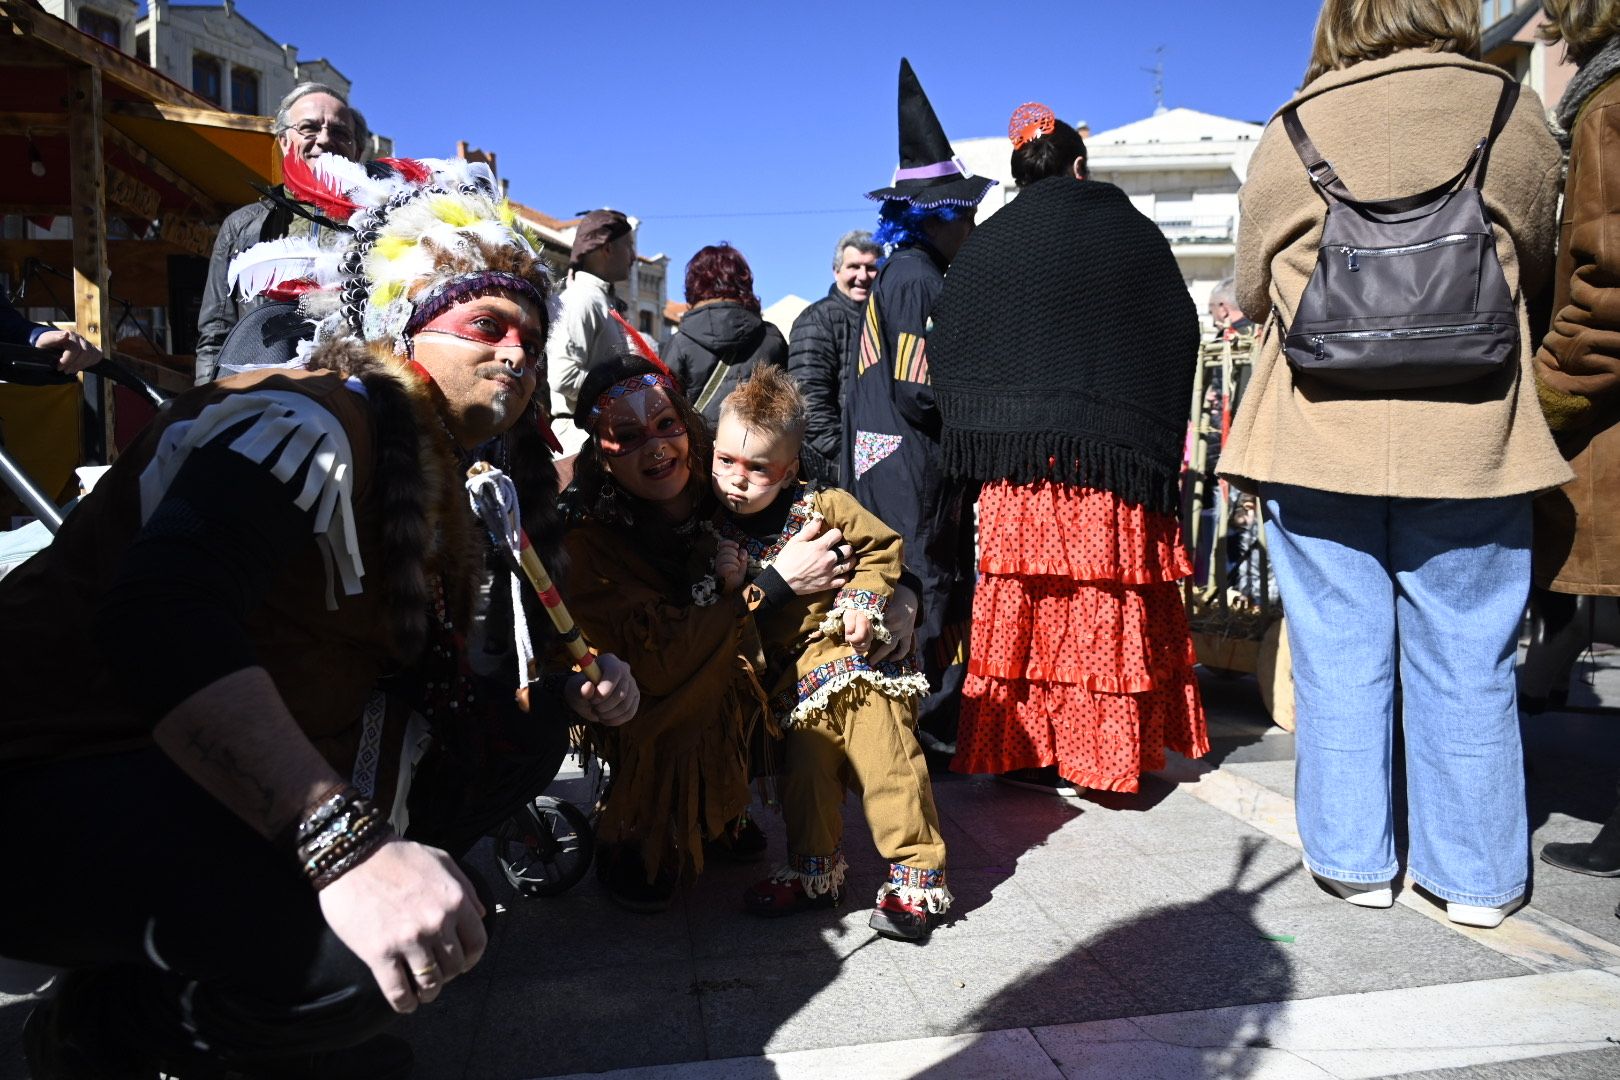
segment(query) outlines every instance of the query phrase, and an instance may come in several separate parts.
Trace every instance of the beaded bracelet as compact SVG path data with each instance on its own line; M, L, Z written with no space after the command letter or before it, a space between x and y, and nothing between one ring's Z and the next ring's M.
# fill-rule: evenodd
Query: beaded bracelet
M331 884L393 837L393 832L386 819L370 801L364 798L350 785L342 785L320 801L313 810L297 824L292 836L295 857L302 871L318 891Z

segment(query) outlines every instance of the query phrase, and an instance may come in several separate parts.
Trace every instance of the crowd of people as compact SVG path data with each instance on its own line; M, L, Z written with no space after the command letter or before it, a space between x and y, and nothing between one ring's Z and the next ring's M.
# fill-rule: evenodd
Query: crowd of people
M26 1025L34 1076L406 1076L411 1055L383 1029L480 961L495 901L462 856L550 782L570 748L602 763L595 870L608 897L636 912L662 911L711 858L777 863L739 899L742 911L777 918L832 905L849 891L841 804L853 791L887 868L868 920L882 937L921 944L950 914L949 866L929 774L945 767L1059 794L1138 791L1144 774L1210 748L1180 583L1193 573L1177 513L1200 321L1166 239L1117 187L1090 179L1083 136L1042 104L1020 105L1008 125L1017 198L976 228L976 208L995 182L963 167L909 62L900 61L898 169L871 197L878 226L837 239L831 288L783 334L763 319L747 259L726 243L703 248L687 264L682 328L660 351L624 319L614 289L635 259L630 219L610 209L583 216L560 289L485 165L458 160L359 159L361 120L330 87L299 86L278 112L285 184L228 219L211 267L197 388L169 403L39 553L0 582L0 852L29 882L0 894L0 955L61 973ZM1581 68L1548 126L1540 101L1478 56L1480 7L1471 0L1325 0L1302 89L1266 128L1244 184L1235 281L1209 301L1222 332L1254 337L1256 359L1218 469L1261 508L1291 637L1298 716L1298 814L1306 869L1331 893L1361 907L1389 907L1402 867L1461 924L1494 928L1524 900L1530 861L1513 660L1531 581L1551 594L1620 595L1603 494L1620 356L1620 294L1604 175L1620 93L1620 3L1544 0L1549 30ZM1591 844L1550 845L1542 857L1579 872L1620 876L1620 811ZM10 318L0 333L61 351L64 369L98 359L80 338ZM1404 732L1410 843L1396 852L1392 759L1397 721ZM469 474L493 482L506 524L489 528L468 504ZM788 849L768 853L754 782L774 790ZM1379 246L1380 229L1419 228L1431 216L1451 229L1434 242ZM1445 376L1411 367L1412 340L1444 340ZM115 889L81 887L83 836ZM536 556L559 589L525 588L518 561ZM1446 252L1467 243L1475 277L1457 285ZM1297 328L1326 317L1300 355ZM582 637L596 665L570 661Z

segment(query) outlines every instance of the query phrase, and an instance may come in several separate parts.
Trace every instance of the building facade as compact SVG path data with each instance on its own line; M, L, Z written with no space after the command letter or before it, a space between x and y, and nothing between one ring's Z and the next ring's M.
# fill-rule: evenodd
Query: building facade
M1538 31L1546 21L1538 0L1481 0L1482 58L1509 70L1524 85L1536 91L1550 111L1556 105L1574 74L1576 68L1566 59L1562 45L1550 46L1539 38Z
M667 318L667 295L668 257L661 253L649 256L639 254L639 219L629 216L633 234L637 239L638 254L628 280L617 293L626 306L625 318L654 345L668 340L678 323ZM566 280L569 258L579 218L559 219L511 198L509 181L499 175L496 152L472 147L464 140L457 143L456 156L465 160L481 162L488 165L517 214L541 239L542 255L559 284Z

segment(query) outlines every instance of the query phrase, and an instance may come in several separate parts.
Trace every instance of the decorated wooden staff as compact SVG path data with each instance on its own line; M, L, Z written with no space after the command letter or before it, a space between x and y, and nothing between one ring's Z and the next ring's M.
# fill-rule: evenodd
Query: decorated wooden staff
M501 552L530 582L579 670L594 683L603 679L594 655L522 528L515 485L504 472L485 462L477 462L468 471L467 488L471 504ZM527 635L519 599L514 595L514 613L520 641L520 669L528 669L532 658L527 655ZM527 708L527 683L533 681L533 670L527 670L520 678L518 701Z

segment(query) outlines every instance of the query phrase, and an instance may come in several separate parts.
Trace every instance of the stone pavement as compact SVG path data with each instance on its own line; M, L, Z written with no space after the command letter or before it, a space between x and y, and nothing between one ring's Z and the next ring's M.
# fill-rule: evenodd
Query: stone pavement
M1400 1077L1431 1080L1563 1080L1620 1076L1620 881L1579 877L1536 862L1531 906L1496 932L1454 928L1440 909L1408 886L1390 911L1360 910L1323 893L1301 868L1292 812L1292 737L1266 724L1252 680L1205 679L1214 749L1206 763L1176 760L1137 795L1067 800L944 773L935 778L958 903L925 948L879 939L866 928L866 903L884 874L855 804L845 805L851 893L844 909L769 922L742 913L738 895L765 867L716 863L663 915L631 915L609 904L593 877L553 900L508 899L485 963L400 1027L416 1048L423 1080L505 1080L602 1074L627 1080L797 1080L801 1078L1301 1078ZM1535 841L1589 838L1613 804L1620 765L1620 717L1568 712L1525 719ZM0 1078L21 1076L16 1037L27 1002L0 999ZM1620 703L1620 664L1604 659L1571 707ZM778 856L781 823L761 814ZM585 801L583 779L553 789Z

